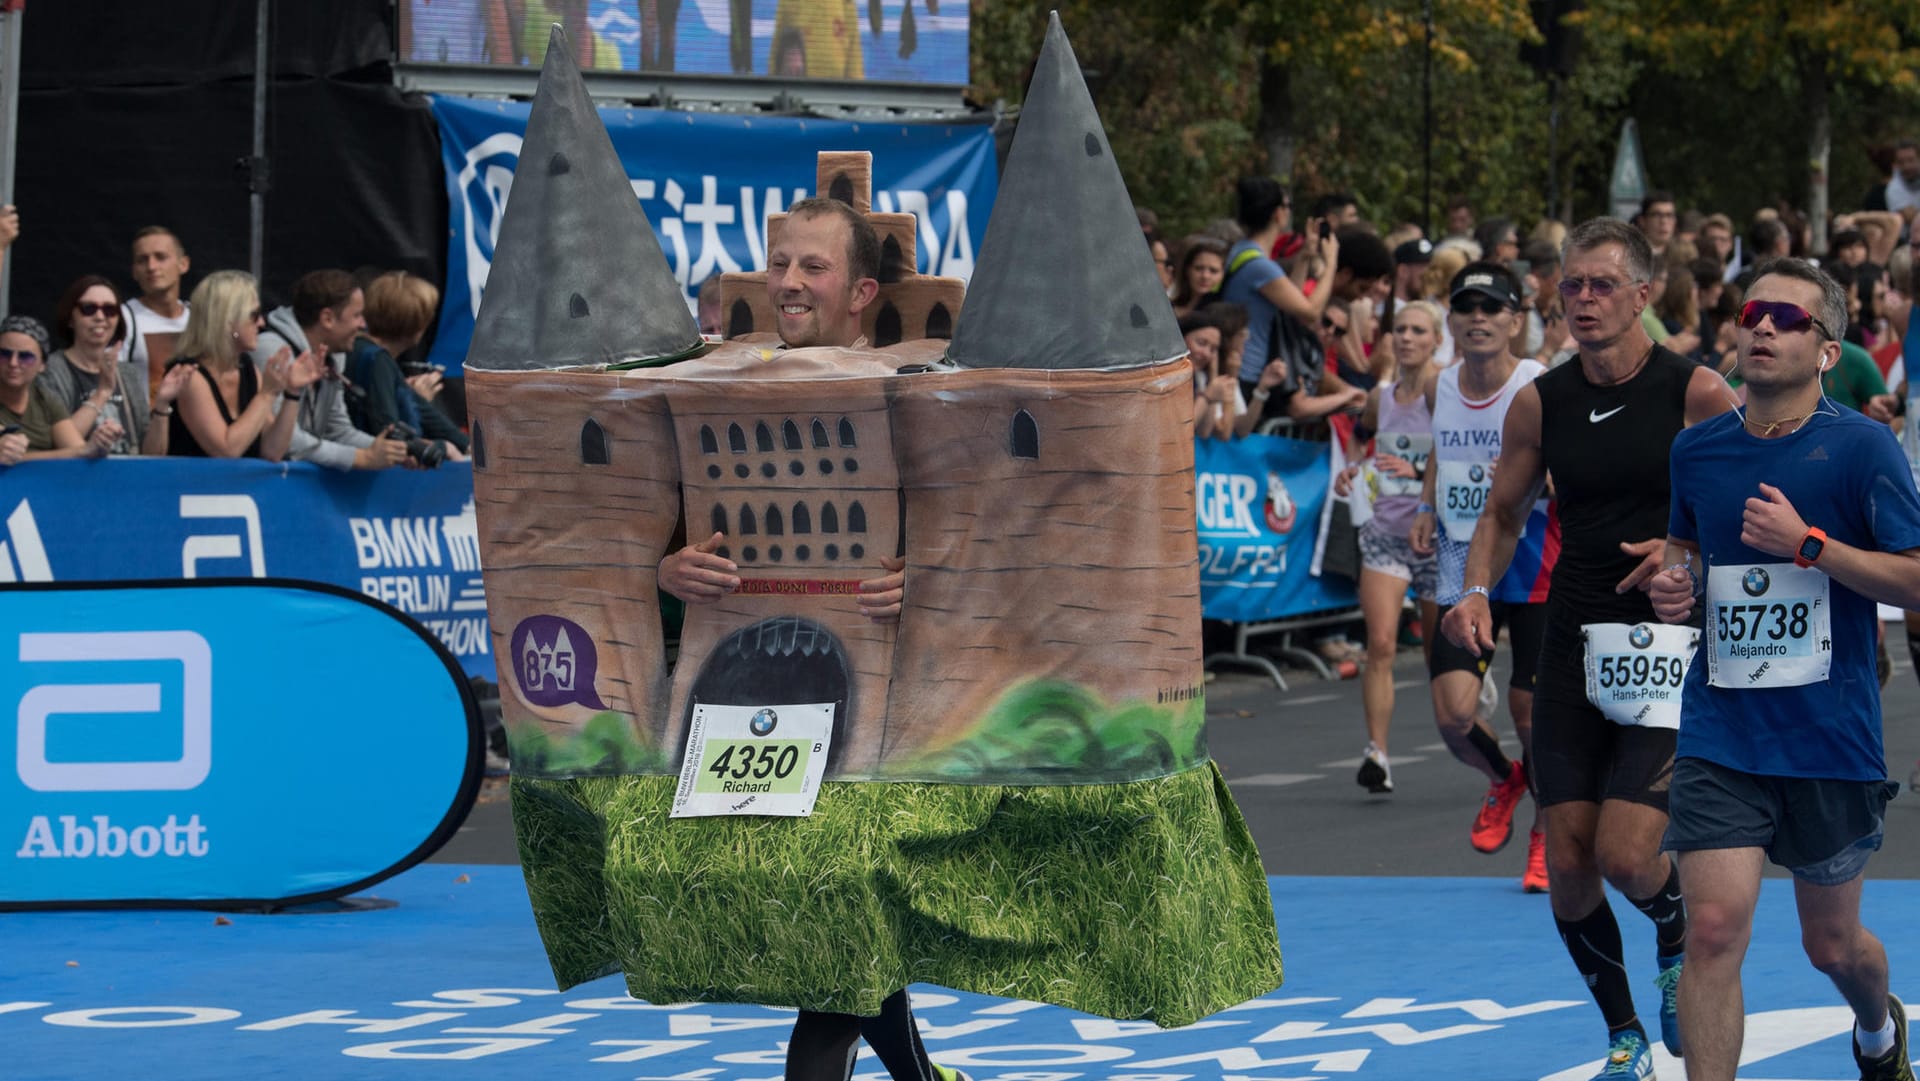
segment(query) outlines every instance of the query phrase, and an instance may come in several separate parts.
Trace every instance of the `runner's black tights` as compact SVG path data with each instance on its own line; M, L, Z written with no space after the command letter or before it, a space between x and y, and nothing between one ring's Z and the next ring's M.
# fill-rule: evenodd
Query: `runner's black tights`
M849 1081L853 1074L857 1040L865 1038L895 1081L937 1081L937 1075L927 1055L912 1014L907 991L903 988L883 1001L880 1015L871 1017L801 1010L790 1037L785 1069L785 1081Z

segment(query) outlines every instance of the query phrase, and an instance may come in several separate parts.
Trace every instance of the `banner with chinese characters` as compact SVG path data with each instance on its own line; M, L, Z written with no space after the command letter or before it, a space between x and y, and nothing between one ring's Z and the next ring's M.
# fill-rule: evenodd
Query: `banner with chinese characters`
M823 150L868 150L874 153L873 205L876 211L914 213L918 218L917 268L921 274L968 279L997 190L997 170L991 125L875 123L604 108L598 111L690 305L701 283L714 273L766 269L766 218L816 191L816 153ZM502 214L509 198L529 111L529 104L435 96L432 107L439 124L449 201L447 278L431 363L457 373L463 363L489 271Z

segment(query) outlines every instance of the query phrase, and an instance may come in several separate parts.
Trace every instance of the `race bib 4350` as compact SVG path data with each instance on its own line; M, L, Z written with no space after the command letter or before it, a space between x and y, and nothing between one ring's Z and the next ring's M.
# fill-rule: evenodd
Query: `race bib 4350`
M671 817L726 815L808 816L817 797L831 739L834 705L830 703L757 706L695 704Z

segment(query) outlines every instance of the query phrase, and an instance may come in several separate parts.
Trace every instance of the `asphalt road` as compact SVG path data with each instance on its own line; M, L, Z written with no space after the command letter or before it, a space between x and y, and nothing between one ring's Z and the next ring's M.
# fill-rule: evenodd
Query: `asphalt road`
M1530 801L1521 805L1512 842L1501 852L1483 856L1468 845L1468 828L1486 788L1484 777L1451 759L1434 728L1419 651L1403 650L1395 665L1397 693L1391 742L1395 793L1371 796L1353 781L1365 738L1358 679L1330 683L1303 671L1288 670L1289 692L1281 693L1265 676L1222 670L1207 689L1210 745L1260 848L1267 871L1275 875L1500 876L1517 882L1524 867ZM1903 631L1890 631L1896 670L1882 700L1890 777L1904 784L1920 757L1920 686L1905 655ZM433 858L442 863L515 863L516 855L504 782L490 781L462 831ZM1889 806L1886 846L1870 866L1869 875L1882 878L1920 878L1920 793L1905 792ZM1495 724L1511 753L1518 754L1504 706ZM1504 642L1494 665L1504 689Z

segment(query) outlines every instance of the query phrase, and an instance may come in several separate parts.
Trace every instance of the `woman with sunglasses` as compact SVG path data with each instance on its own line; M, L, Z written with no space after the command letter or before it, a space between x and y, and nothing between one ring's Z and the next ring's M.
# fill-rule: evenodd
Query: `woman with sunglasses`
M123 431L109 452L116 455L166 455L169 443L167 425L149 423L158 412L169 411L185 382L187 373L169 374L150 395L145 366L121 359L126 332L121 316L121 298L108 278L86 274L68 286L56 306L54 328L68 345L47 357L42 380L68 410L79 435L89 439L98 423L113 420Z
M26 316L12 316L0 321L0 467L9 467L30 459L101 458L121 435L120 427L110 419L96 424L91 437L82 437L65 408L38 375L51 344L45 327L38 321Z
M319 367L311 353L295 357L284 347L264 364L256 366L249 354L256 348L264 320L254 279L244 271L219 271L202 281L192 294L188 324L178 344L179 357L169 367L187 369L192 376L167 419L171 428L168 453L174 456L235 458L252 456L280 462L290 445L298 413L296 408L274 410L273 396L283 394L292 403L319 375Z
M1436 591L1437 564L1433 552L1418 553L1409 539L1421 500L1423 478L1433 446L1432 417L1425 395L1444 317L1437 303L1416 299L1395 312L1393 337L1397 374L1371 391L1359 425L1375 433L1376 454L1367 462L1346 467L1335 479L1335 495L1345 498L1361 475L1371 501L1372 515L1358 530L1362 564L1358 594L1366 628L1366 659L1362 687L1363 709L1368 739L1355 781L1372 794L1392 793L1393 787L1387 750L1394 695L1392 664L1397 651L1400 616L1410 585L1418 601L1424 644L1430 646L1437 622ZM1362 447L1356 441L1348 458L1360 462Z

